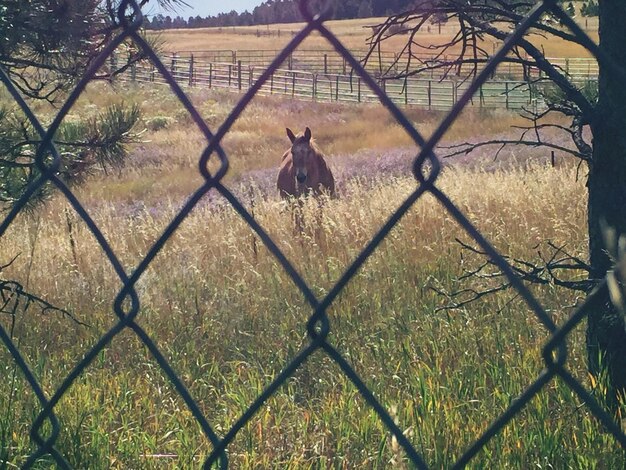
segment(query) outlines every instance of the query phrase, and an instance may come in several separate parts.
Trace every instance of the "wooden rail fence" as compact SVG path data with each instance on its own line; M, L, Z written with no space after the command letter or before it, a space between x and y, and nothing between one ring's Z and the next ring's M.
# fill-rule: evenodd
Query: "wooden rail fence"
M367 103L379 102L378 98L364 83L360 77L349 73L322 73L290 69L277 69L259 91L259 95L280 95L292 98L324 102ZM199 59L194 56L170 55L163 62L169 64L169 71L178 83L193 87L202 87L243 92L252 86L264 71L263 66L245 65L238 59L236 63L213 62ZM390 98L397 104L423 107L428 109L443 110L450 109L468 86L470 82L451 79L417 78L402 79L379 77L379 82ZM519 80L494 80L483 83L469 106L484 108L518 109L525 108L534 110L542 104L527 81ZM122 79L138 83L167 83L150 62L142 62L132 66Z

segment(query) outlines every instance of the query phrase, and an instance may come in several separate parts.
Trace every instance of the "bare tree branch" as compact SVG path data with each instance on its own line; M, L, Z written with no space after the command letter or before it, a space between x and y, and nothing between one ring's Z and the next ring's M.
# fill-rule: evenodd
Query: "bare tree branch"
M67 310L60 308L41 298L31 293L25 291L22 285L15 281L11 281L0 279L0 313L5 313L11 315L14 319L20 310L25 314L32 307L39 309L39 313L44 315L52 313L57 313L81 326L88 326L87 324L80 321ZM7 263L0 266L0 272L11 266L20 255L19 253Z
M590 265L578 257L567 252L564 245L558 246L548 240L544 245L548 248L549 253L544 253L540 245L535 246L538 261L534 262L504 255L502 256L510 265L516 276L521 280L530 284L543 285L553 285L575 291L587 293L600 281L588 278L591 271ZM477 287L463 288L449 292L441 287L430 286L430 289L447 299L447 303L436 310L445 310L458 309L496 293L509 290L511 283L484 251L456 238L456 242L461 246L461 265L464 272L457 279L458 284L473 280ZM480 259L476 266L469 269L465 267L467 254L472 261L475 256Z

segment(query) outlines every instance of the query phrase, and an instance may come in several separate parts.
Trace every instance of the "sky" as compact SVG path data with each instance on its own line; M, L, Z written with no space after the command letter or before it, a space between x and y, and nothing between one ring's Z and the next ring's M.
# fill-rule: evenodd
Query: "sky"
M191 16L198 16L205 17L210 15L213 16L223 12L229 12L233 10L240 12L247 10L251 12L257 6L264 2L261 0L183 0L191 6L187 7L183 6L178 6L175 12L165 11L158 6L156 0L153 0L148 3L148 8L143 12L153 15L160 13L173 17L180 16L186 19Z

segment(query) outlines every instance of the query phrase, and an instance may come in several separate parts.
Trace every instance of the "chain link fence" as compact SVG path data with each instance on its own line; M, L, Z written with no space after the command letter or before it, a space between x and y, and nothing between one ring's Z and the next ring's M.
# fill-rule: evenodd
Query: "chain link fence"
M157 361L213 446L213 450L204 463L205 468L228 468L228 446L270 397L291 377L314 352L321 351L339 367L403 449L411 463L418 468L427 468L427 463L341 352L327 340L331 328L327 311L341 292L400 220L415 203L427 194L435 198L503 272L512 286L552 336L542 349L546 367L510 405L456 461L454 468L462 468L527 405L529 401L558 376L563 380L621 445L626 449L626 435L581 383L568 371L566 340L571 331L586 318L586 306L598 296L606 294L606 282L600 285L563 325L557 326L536 299L514 273L510 266L460 210L437 186L441 165L433 150L445 132L513 46L544 13L550 10L580 38L586 35L554 1L538 2L468 87L430 138L426 140L385 93L376 81L324 25L327 13L313 14L306 0L298 2L306 23L244 94L216 133L210 129L170 73L139 32L142 21L141 9L135 0L123 0L121 11L127 14L119 19L124 28L92 64L60 109L51 125L46 130L1 68L0 78L42 138L36 158L42 175L28 189L0 224L0 236L4 233L42 185L50 183L57 187L85 223L98 242L123 285L115 300L113 308L117 321L84 356L51 394L45 393L40 381L6 330L0 326L0 338L24 376L41 406L41 410L33 422L31 436L36 448L25 463L24 468L36 467L42 457L50 455L59 468L71 468L55 445L62 426L56 413L59 402L101 352L123 331L129 330L135 333ZM327 40L388 109L421 150L413 162L413 171L417 184L415 189L388 219L326 295L319 299L279 248L240 201L220 182L229 169L229 158L222 146L222 140L237 118L284 61L314 31ZM196 401L155 343L136 321L141 301L135 286L165 244L208 191L218 191L254 231L282 266L310 306L311 314L306 325L309 341L248 407L230 429L220 435L202 412ZM210 142L201 155L199 168L205 181L174 218L132 273L127 273L106 238L73 193L56 174L60 157L52 141L55 132L89 82L121 43L130 39L143 50ZM211 157L220 163L216 171L210 173L207 164ZM44 157L49 154L54 157L50 165Z

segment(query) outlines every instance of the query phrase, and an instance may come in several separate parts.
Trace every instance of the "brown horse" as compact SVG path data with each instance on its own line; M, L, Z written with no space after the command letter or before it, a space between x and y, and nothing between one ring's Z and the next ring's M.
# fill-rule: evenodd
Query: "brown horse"
M311 137L311 130L307 127L304 133L297 136L287 127L286 131L292 145L290 149L284 153L277 180L277 187L282 198L297 197L308 194L319 195L326 191L332 197L335 193L335 184L333 175L325 160L323 155Z

